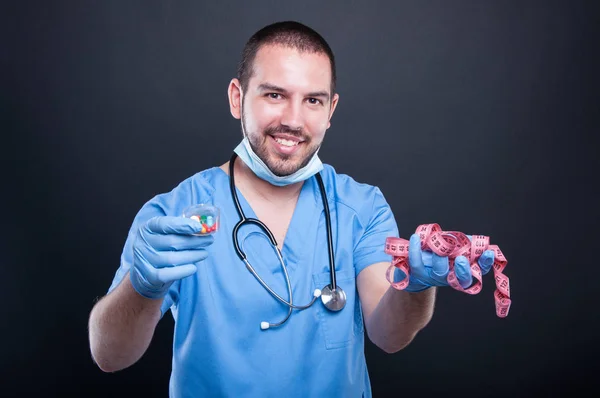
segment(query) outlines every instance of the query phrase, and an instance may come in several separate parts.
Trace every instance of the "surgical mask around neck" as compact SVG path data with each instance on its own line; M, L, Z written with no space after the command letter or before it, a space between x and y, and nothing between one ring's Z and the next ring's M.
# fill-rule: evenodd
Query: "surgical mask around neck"
M252 149L247 136L245 135L242 142L233 150L255 174L260 178L276 186L284 186L306 180L319 172L323 169L322 163L318 156L318 151L314 153L309 163L292 174L285 176L276 176Z

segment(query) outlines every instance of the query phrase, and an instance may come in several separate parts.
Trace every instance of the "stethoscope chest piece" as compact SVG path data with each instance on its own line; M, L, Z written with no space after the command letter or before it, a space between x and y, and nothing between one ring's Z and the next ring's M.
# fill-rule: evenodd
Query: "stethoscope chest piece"
M338 286L332 290L330 285L326 285L321 291L321 299L323 303L326 308L332 311L338 311L344 308L346 301L346 295L342 288Z

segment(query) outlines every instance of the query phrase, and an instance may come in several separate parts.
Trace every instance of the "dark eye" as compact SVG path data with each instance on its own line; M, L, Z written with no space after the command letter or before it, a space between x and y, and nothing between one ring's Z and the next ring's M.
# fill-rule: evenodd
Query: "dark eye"
M279 99L280 95L281 94L275 93L271 93L267 94L269 98L274 99Z
M320 103L321 101L319 99L313 98L309 98L308 100L310 104L311 104L315 105Z

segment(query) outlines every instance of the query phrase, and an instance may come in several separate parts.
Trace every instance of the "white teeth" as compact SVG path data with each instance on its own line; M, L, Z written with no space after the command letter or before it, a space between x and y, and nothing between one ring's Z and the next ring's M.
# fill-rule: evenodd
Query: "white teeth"
M294 146L298 144L298 142L284 139L279 138L275 138L276 142L278 142L278 143L289 147Z

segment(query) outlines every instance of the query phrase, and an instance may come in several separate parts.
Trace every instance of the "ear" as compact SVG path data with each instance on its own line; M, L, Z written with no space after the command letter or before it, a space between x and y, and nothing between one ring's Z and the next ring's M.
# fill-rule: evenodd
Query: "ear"
M228 87L228 94L230 109L232 116L237 119L241 119L241 85L238 79L234 77L231 81Z
M336 92L336 94L334 94L331 104L331 106L327 128L330 128L331 124L331 119L336 108L339 100L339 96Z

